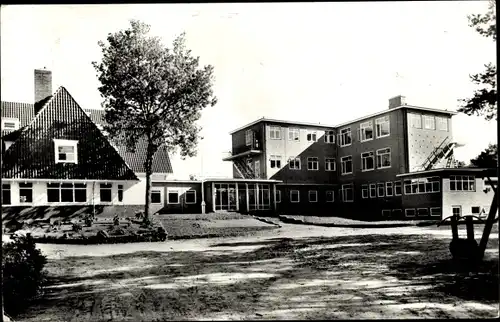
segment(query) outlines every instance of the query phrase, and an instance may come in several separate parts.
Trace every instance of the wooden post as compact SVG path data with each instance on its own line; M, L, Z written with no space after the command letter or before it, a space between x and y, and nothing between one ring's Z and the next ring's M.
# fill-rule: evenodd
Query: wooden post
M235 191L236 197L236 211L239 212L239 197L238 188L239 184L237 183L235 184L236 188L236 193Z
M494 192L494 196L491 205L490 209L485 225L482 237L480 241L479 248L479 259L483 259L490 233L494 223L498 205L497 194L497 187L494 186L489 176L487 179L492 188Z
M458 217L457 215L453 215L451 218L451 223L452 235L452 239L454 240L458 240L459 237L458 232Z
M246 210L248 214L249 212L249 192L248 183L245 183L246 193Z
M466 222L467 235L467 239L472 240L474 240L474 234L473 221L473 217L469 217L471 216L465 218Z

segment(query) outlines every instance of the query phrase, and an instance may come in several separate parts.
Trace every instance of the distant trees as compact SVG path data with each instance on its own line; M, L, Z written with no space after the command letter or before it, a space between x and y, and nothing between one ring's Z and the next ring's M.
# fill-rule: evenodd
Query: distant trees
M193 57L185 44L186 40L184 32L174 40L171 48L164 47L159 38L148 35L150 26L141 22L132 20L128 29L107 35L107 43L99 42L103 57L100 63L92 62L102 86L98 88L104 100L103 105L106 112L105 117L107 124L104 129L114 141L124 144L130 152L134 152L138 140L145 140L147 144L147 154L144 166L146 174L146 187L145 220L148 221L151 198L151 186L152 160L159 147L166 145L168 151L172 152L179 148L181 157L195 156L201 128L195 123L201 116L201 110L208 106L213 106L217 101L212 89L214 78L212 65L199 67L199 57Z
M497 144L489 144L488 148L487 148L483 151L475 158L470 160L471 162L471 166L475 167L486 168L497 168L498 156Z
M497 92L496 83L497 67L492 62L485 65L486 70L482 73L470 75L472 82L480 87L471 98L462 99L462 106L457 110L468 115L480 115L484 116L486 120L497 119ZM468 17L470 27L474 28L481 35L485 37L491 37L496 43L496 6L495 1L490 1L489 8L486 14L473 14Z

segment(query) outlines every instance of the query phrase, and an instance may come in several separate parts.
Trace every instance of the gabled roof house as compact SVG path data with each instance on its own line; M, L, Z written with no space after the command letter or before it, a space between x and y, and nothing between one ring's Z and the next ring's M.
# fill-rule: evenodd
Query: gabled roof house
M141 177L145 155L145 143L140 141L135 153L127 152L124 147L113 145L100 129L104 114L102 110L93 110L90 114L81 108L65 87L60 87L52 94L52 73L46 70L35 70L35 103L1 102L2 148L2 206L11 208L20 206L24 208L72 206L93 206L144 205L145 185ZM161 148L156 154L153 169L156 175L167 176L173 172L166 149Z

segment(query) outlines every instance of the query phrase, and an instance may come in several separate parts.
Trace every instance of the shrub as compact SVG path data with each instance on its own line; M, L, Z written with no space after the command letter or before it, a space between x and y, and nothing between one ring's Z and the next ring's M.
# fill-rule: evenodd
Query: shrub
M2 261L3 283L2 288L4 303L4 309L10 315L18 313L23 309L27 303L41 293L44 280L44 275L43 268L47 261L46 259L36 247L35 243L30 235L26 236L14 237L12 242L2 242L2 248L3 252Z
M118 226L120 222L120 219L118 215L115 215L113 218L113 224L116 226Z
M81 224L77 223L75 223L72 225L72 229L74 232L78 232L82 231L83 228Z
M93 214L89 214L84 218L84 222L86 226L87 227L91 227L92 225L95 220L95 216Z

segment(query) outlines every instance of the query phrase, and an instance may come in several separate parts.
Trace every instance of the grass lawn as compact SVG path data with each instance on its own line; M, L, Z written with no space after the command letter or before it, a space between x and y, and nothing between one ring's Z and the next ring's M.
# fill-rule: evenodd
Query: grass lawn
M499 295L498 276L498 236L492 234L485 259L479 266L471 267L451 260L448 245L450 240L439 235L437 231L428 228L406 227L398 229L402 233L384 234L384 229L372 230L380 233L324 237L286 238L282 237L222 239L216 243L201 243L198 250L176 251L154 246L165 243L152 243L149 251L141 251L109 256L82 256L50 259L47 265L49 280L46 295L32 304L28 312L14 318L20 321L86 321L97 320L120 321L142 321L220 319L363 319L396 318L491 318L497 316ZM303 227L323 231L323 227ZM346 228L327 228L341 232Z

